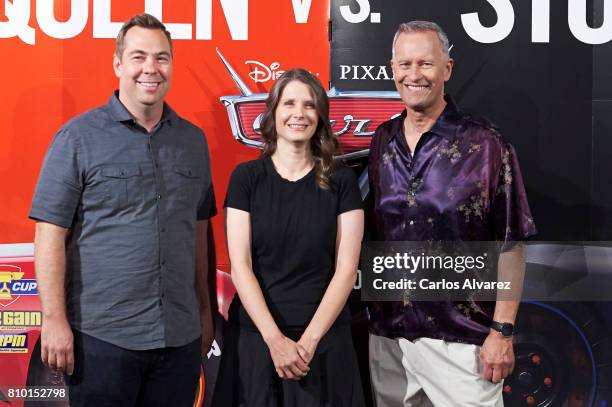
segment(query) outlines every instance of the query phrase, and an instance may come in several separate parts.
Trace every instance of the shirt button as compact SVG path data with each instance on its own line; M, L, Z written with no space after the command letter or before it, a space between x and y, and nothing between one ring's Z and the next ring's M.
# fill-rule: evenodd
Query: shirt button
M158 196L157 194L157 199L160 200L161 200L162 196L160 193Z
M163 266L164 264L165 266L165 260L161 260L160 264Z
M161 229L162 234L164 231L165 233L165 229L163 226Z

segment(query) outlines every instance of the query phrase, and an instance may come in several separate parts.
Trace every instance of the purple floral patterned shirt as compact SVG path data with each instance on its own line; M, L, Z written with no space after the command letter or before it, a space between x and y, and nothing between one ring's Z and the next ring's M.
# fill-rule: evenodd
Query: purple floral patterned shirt
M369 161L370 190L373 195L374 239L380 241L523 241L534 235L536 231L529 207L515 151L489 122L460 111L449 96L445 96L447 106L430 131L422 135L411 157L403 131L406 110L399 116L380 125L371 142ZM481 345L488 334L495 302L481 302L417 301L411 302L376 302L369 305L371 333L385 337L413 339L424 337Z

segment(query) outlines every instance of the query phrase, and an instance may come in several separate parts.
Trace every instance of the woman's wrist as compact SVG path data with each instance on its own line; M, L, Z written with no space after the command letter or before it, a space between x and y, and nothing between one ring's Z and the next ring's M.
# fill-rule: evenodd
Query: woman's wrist
M273 343L284 337L284 336L280 330L276 327L273 328L275 329L270 329L265 331L261 331L261 334L265 343L269 346Z
M321 335L315 333L307 329L303 334L302 337L302 341L306 344L311 346L316 347L320 341Z

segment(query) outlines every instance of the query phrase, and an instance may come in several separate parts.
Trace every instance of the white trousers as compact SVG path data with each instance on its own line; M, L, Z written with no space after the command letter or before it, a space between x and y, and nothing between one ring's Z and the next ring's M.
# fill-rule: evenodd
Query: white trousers
M370 373L375 407L503 407L502 389L503 383L495 384L480 377L479 347L475 345L447 342L435 339L425 338L410 341L403 338L393 339L369 334L369 351Z

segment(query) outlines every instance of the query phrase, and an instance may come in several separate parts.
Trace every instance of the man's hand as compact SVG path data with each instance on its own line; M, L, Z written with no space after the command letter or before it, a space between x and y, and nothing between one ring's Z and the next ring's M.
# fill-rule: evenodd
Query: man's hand
M307 352L301 345L288 338L283 335L280 335L267 342L274 365L278 374L281 379L299 380L305 376L310 369L307 365L307 362L299 354Z
M512 337L505 337L496 331L492 330L484 341L480 351L481 371L482 378L497 384L511 374L514 368L515 361L513 349Z
M74 368L74 342L72 330L67 320L64 318L52 319L54 318L43 318L41 330L41 358L44 365L57 372L64 373L72 375Z
M65 296L65 245L68 229L50 223L39 221L36 226L34 254L39 296L41 302L43 314L41 333L41 358L43 363L51 369L59 372L63 372L72 375L74 366L74 354L73 350L74 344L73 334L66 315Z

